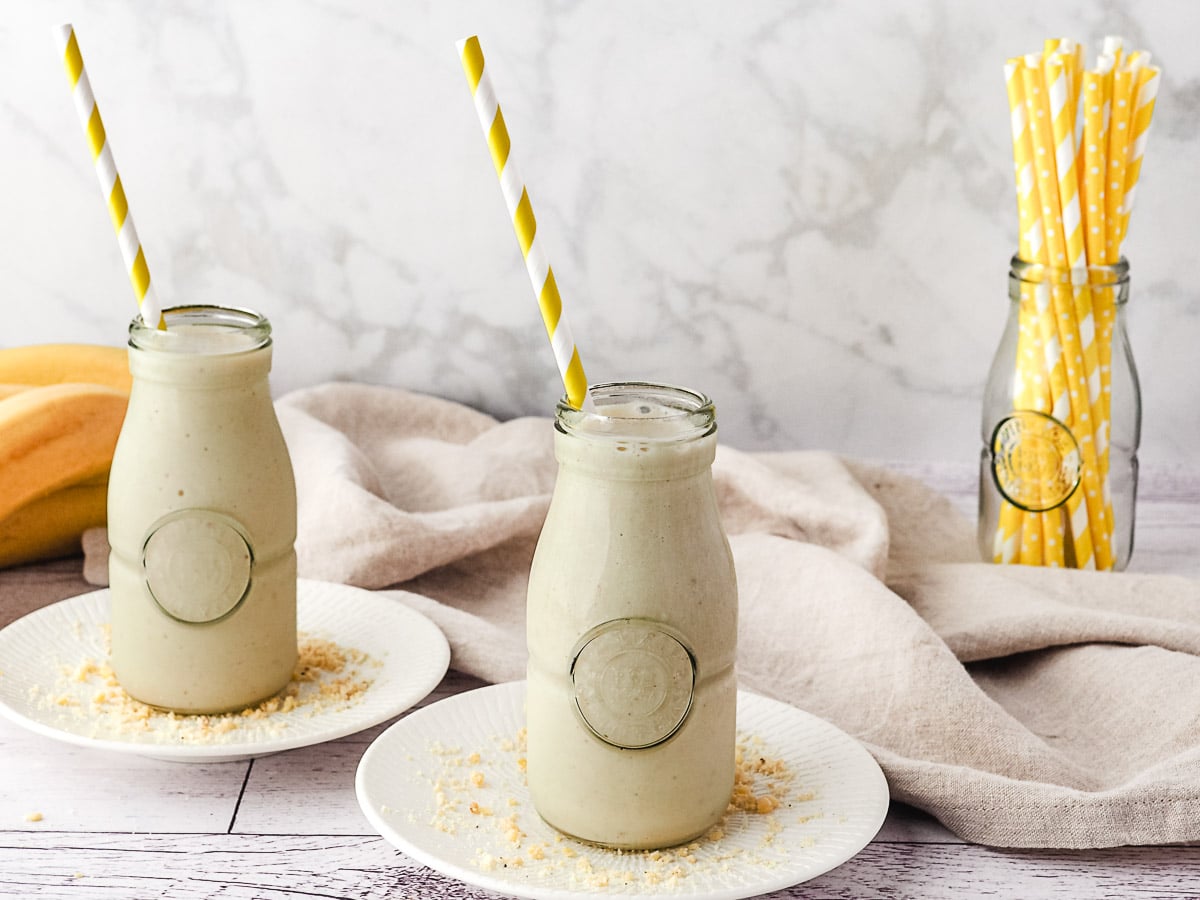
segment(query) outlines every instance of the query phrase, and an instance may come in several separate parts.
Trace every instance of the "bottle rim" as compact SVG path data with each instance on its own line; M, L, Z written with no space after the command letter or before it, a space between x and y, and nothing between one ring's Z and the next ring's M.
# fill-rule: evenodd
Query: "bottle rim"
M1056 267L1023 259L1018 255L1013 255L1010 265L1010 276L1019 281L1031 284L1039 284L1044 283L1066 285L1115 286L1127 283L1129 279L1129 264L1126 258L1122 256L1115 264L1072 267Z
M555 427L561 433L603 440L635 438L640 441L674 442L698 439L716 432L716 416L714 402L703 393L679 386L645 381L603 382L590 386L589 391L596 408L592 411L574 409L565 395L557 402ZM643 400L654 405L636 413L622 414L621 409Z
M261 349L272 343L270 322L264 315L247 308L209 304L188 304L165 308L162 312L167 327L165 331L146 324L139 315L131 321L128 329L130 347L143 350L228 355ZM234 348L197 347L197 342L191 339L199 330L208 335L220 333L237 334L245 338Z

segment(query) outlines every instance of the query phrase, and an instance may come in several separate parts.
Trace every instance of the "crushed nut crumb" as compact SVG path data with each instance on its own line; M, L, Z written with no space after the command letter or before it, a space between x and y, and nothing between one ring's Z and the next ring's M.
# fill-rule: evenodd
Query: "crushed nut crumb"
M433 743L427 748L439 769L423 776L431 786L434 805L428 824L436 830L458 836L474 848L473 866L482 872L522 869L522 876L544 884L565 882L574 889L672 893L696 877L727 879L735 866L770 867L816 840L810 835L790 834L787 841L775 840L784 830L823 816L819 809L807 808L798 819L796 805L814 800L815 791L800 791L788 762L770 753L760 737L740 735L735 764L735 784L725 816L702 837L682 846L651 851L608 850L585 844L548 831L531 807L514 797L514 787L525 783L525 734L523 728L517 735L491 738L491 748L473 750ZM494 808L507 808L508 814L493 815ZM753 835L754 843L747 844L747 834ZM530 827L536 830L533 841L529 836Z
M159 744L216 744L242 737L269 739L284 733L290 716L311 717L318 714L347 708L360 701L375 679L367 671L380 665L366 653L318 636L301 634L298 640L298 658L290 681L280 693L251 707L230 713L206 715L187 715L156 709L130 697L121 687L108 660L89 659L61 667L59 680L52 693L30 691L30 695L45 709L63 708L75 719L85 720L92 728L91 737L133 738ZM102 626L107 648L108 626Z

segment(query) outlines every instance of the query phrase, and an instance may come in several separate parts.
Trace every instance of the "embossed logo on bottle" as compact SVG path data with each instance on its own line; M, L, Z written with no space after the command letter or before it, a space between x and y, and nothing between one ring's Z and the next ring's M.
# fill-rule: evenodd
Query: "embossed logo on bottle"
M1070 429L1052 416L1032 410L1018 410L998 424L992 438L992 467L996 485L1005 498L1021 509L1036 512L1051 510L1065 502L1077 488L1081 477L1082 463L1080 449Z
M180 621L188 623L206 623L222 618L234 610L246 594L250 581L253 555L241 525L229 517L207 510L198 509L173 512L153 525L143 547L143 563L146 582L152 597L167 614Z
M578 643L571 668L576 705L585 725L603 741L624 749L644 749L663 742L673 735L683 723L691 709L695 680L695 657L678 637L660 623L643 619L615 619L593 628Z

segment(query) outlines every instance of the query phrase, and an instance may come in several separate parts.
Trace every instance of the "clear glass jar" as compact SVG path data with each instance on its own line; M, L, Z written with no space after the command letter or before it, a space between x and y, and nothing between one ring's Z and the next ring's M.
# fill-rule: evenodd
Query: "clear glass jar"
M554 437L559 469L553 496L532 565L528 593L527 777L532 799L539 814L559 831L590 842L624 849L673 846L703 834L723 815L732 794L735 753L737 596L732 556L719 516L710 470L716 447L716 415L708 397L683 389L644 383L616 383L593 386L594 414L558 404Z
M978 538L983 558L994 562L1122 570L1128 564L1133 548L1141 415L1140 387L1124 323L1130 288L1128 262L1065 271L1013 258L1009 278L1010 313L986 383L982 407Z
M296 660L296 494L291 464L268 389L272 345L269 321L252 311L212 306L184 306L165 310L166 331L147 327L138 318L130 325L129 358L133 381L126 418L114 454L109 482L108 512L112 666L120 684L131 696L156 707L187 713L212 713L246 707L279 691L288 683Z

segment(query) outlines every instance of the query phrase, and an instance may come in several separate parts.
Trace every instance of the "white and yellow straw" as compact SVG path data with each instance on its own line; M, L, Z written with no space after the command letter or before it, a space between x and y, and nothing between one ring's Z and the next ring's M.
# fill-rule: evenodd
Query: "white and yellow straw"
M136 295L142 320L146 324L166 328L133 220L83 61L72 25L66 24L53 29L60 53L70 80L75 107L89 144L96 174L108 206L122 256Z
M575 409L594 410L580 357L571 332L567 324L556 282L545 252L538 241L536 222L527 191L512 157L510 140L477 35L457 42L457 48L473 97L480 124L486 138L502 191L518 240L569 402Z
M1010 107L1014 154L1014 170L1019 212L1019 257L1030 262L1043 260L1044 252L1038 196L1034 175L1028 112L1025 102L1021 71L1023 59L1008 60L1005 71ZM1035 297L1031 285L1022 282L1021 291L1014 400L1022 407L1050 413L1049 380L1045 373L1044 352ZM1043 527L1044 513L1022 510L1003 499L992 557L998 563L1046 564L1046 550L1043 546L1044 531L1053 541L1053 535Z
M1069 295L1064 287L1063 299L1072 302L1073 311L1064 305L1059 311L1059 333L1063 343L1072 407L1071 427L1083 455L1082 488L1092 531L1091 542L1095 568L1111 569L1111 549L1099 476L1095 436L1100 417L1100 379L1091 294L1086 275L1087 262L1077 166L1077 145L1075 136L1076 106L1072 100L1074 55L1056 55L1045 60L1044 64L1061 213L1061 248L1065 254L1063 268L1070 269L1072 284ZM1079 557L1078 568L1092 568L1087 560Z
M1129 136L1130 146L1127 152L1123 200L1119 211L1122 221L1120 231L1122 239L1127 235L1129 219L1134 205L1139 177L1160 82L1161 69L1155 66L1145 65L1137 71L1136 99L1134 107L1131 111L1131 132Z

